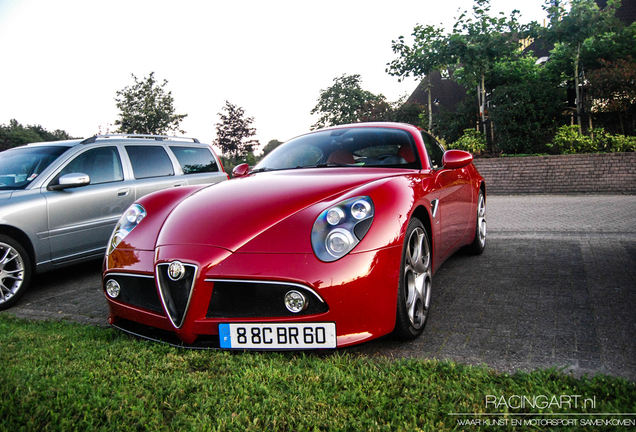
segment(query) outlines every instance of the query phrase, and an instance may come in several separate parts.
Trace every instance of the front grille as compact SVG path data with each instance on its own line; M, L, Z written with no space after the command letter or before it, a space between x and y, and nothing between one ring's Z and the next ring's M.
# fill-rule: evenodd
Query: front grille
M161 299L172 323L176 328L180 328L188 308L197 270L196 266L189 264L182 264L185 269L184 275L175 281L169 277L168 272L170 264L158 264L157 269L158 283L161 295Z
M311 290L298 285L279 283L248 281L213 280L214 284L212 295L206 318L241 318L264 317L278 317L311 315L324 313L329 310L328 306ZM306 309L298 313L291 313L284 304L284 295L291 290L300 291L308 301L308 305Z
M139 307L163 314L163 308L156 288L154 276L149 276L129 274L110 274L104 279L104 283L112 279L116 281L120 287L120 293L116 300L135 306Z

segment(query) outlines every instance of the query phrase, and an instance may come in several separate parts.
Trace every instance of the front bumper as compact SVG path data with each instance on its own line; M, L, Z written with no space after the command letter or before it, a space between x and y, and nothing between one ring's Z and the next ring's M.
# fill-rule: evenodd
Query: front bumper
M230 253L223 249L205 246L165 246L153 251L134 251L116 250L105 262L104 282L116 277L122 288L121 295L114 299L105 294L109 305L109 324L133 334L178 345L193 347L218 347L218 325L222 323L243 322L276 323L335 322L338 348L389 334L394 328L401 253L401 247L393 247L350 255L332 263L323 263L312 254L284 254ZM166 288L162 286L159 269L176 260L196 268L189 299L177 314L165 299ZM303 292L309 300L309 307L297 314L286 311L283 301L284 293L293 288ZM123 256L135 258L126 262Z

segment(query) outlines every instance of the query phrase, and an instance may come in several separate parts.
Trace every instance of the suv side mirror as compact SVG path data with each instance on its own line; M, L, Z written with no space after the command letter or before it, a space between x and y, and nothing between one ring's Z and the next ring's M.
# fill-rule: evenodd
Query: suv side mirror
M465 167L471 164L473 160L473 156L468 152L460 150L447 150L443 155L442 164L445 169L456 169Z
M82 173L72 173L61 176L58 181L58 184L50 185L47 188L48 191L60 190L85 186L90 184L90 179L89 175Z
M246 176L249 171L249 166L246 162L235 167L234 168L232 172L234 178L238 178Z

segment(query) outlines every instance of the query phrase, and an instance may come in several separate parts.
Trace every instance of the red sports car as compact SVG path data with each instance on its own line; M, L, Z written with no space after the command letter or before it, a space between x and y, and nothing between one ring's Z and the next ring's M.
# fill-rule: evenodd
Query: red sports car
M103 284L109 307L109 323L122 331L183 346L235 349L311 349L344 347L392 333L402 339L413 339L423 332L431 302L432 277L445 259L464 246L477 255L485 249L485 182L472 163L472 156L465 151L445 150L431 135L410 125L391 123L365 123L328 128L303 135L278 146L250 171L247 165L236 166L233 180L212 185L175 188L145 196L130 207L118 223L111 238L104 265Z

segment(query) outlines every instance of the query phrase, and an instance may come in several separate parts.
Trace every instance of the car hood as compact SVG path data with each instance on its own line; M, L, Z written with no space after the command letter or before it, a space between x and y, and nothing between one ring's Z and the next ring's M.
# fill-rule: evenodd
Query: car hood
M389 169L343 168L315 168L259 173L250 176L221 183L202 190L182 201L167 218L157 239L157 246L184 244L216 246L234 252L253 239L283 221L310 207L314 207L308 216L310 225L305 222L300 226L292 223L285 232L286 237L304 233L309 238L311 225L322 210L332 204L331 199L336 199L344 193L365 184L385 178L403 174L402 170Z

